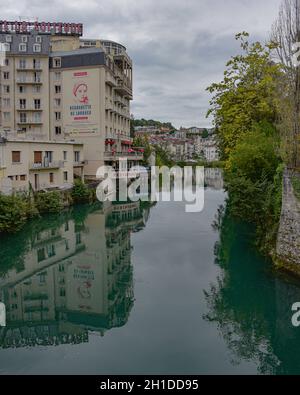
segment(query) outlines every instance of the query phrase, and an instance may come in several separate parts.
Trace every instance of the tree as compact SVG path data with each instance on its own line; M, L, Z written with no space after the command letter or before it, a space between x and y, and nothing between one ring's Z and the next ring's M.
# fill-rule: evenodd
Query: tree
M289 165L295 167L300 167L300 63L294 60L294 54L295 50L299 49L300 37L300 0L283 0L280 9L278 17L273 26L272 33L272 40L277 43L276 50L277 57L284 67L285 73L285 77L281 86L281 92L284 91L284 95L280 94L281 100L281 129L283 140L285 156Z
M276 46L273 42L263 45L258 42L250 44L248 41L249 34L245 32L236 35L236 39L240 41L242 50L241 54L234 57L227 63L223 81L219 83L214 83L207 89L213 96L210 102L211 107L206 116L213 115L214 122L223 159L227 160L240 138L251 131L255 125L262 123L274 125L278 112L277 81L281 75L280 65L276 64L271 61L271 53Z

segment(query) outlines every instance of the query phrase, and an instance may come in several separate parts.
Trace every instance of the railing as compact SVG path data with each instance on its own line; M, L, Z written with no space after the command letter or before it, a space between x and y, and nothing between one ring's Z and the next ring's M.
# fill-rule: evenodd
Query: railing
M74 161L73 166L74 167L81 167L85 165L87 163L84 161Z
M43 123L42 120L40 120L34 119L36 120L30 119L23 119L21 120L22 119L18 120L17 124L22 125L39 125Z
M64 168L64 162L62 161L55 161L49 162L45 161L42 163L30 163L30 170L48 169L55 169Z
M105 152L104 154L104 158L107 160L117 160L121 158L127 158L133 160L143 160L144 158L144 157L143 153L136 152L132 153L126 152L114 152L116 153L110 152Z
M32 80L27 79L25 80L19 79L18 78L16 82L19 84L25 85L28 84L42 84L42 81L39 79L30 79Z

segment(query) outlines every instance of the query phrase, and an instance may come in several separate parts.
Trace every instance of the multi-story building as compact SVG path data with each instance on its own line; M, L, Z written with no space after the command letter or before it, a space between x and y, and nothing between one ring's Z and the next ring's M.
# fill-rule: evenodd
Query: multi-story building
M66 141L62 142L44 141L33 140L9 139L0 138L0 192L8 194L14 191L28 191L30 186L36 191L54 189L71 188L75 177L84 178L83 144L70 143Z
M123 45L111 41L82 39L82 25L43 23L21 23L0 22L0 41L6 48L6 57L4 65L1 69L0 84L1 91L0 114L0 128L8 138L13 133L30 140L62 141L66 140L84 144L85 168L85 178L94 179L99 166L106 164L115 166L120 157L127 158L130 166L143 159L143 153L133 149L130 134L130 102L132 98L132 62Z

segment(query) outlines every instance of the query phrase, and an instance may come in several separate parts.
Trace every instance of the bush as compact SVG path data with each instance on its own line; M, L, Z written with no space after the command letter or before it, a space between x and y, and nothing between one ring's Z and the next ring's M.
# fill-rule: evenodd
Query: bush
M281 210L283 166L277 153L277 143L275 138L265 134L263 130L258 131L256 130L243 137L238 143L234 152L232 152L226 165L227 169L225 179L229 197L228 203L231 214L238 218L256 224L258 242L261 248L266 252L272 248L276 239Z
M80 204L89 202L90 198L90 192L87 186L79 179L77 179L74 184L74 186L72 192L72 198L74 203L76 204Z
M22 228L25 223L27 219L27 204L25 200L17 196L5 196L0 193L0 233L14 233L18 231Z
M41 193L41 192L36 195L36 206L40 214L49 213L56 213L60 212L63 208L63 203L61 195L59 192L53 191L54 192Z

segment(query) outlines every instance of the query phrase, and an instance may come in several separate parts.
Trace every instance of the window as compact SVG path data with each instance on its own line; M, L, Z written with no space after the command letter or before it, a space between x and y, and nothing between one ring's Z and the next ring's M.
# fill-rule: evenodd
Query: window
M45 260L46 258L45 251L44 247L43 249L39 249L37 252L38 262L41 262Z
M68 173L66 170L64 173L64 181L67 182L68 180Z
M10 121L10 112L3 112L3 120L7 122Z
M21 39L22 44L23 43L27 43L28 39L28 37L26 36L22 36Z
M41 100L39 99L34 99L34 108L37 110L41 109Z
M26 87L21 85L19 87L19 93L25 93L26 91Z
M33 119L35 123L41 123L41 113L34 113Z
M42 163L42 151L34 151L34 163Z
M60 98L56 98L55 101L55 107L60 107L61 105L61 99Z
M42 43L42 37L40 36L36 36L36 43Z
M41 67L41 63L39 59L33 59L33 68L36 69L40 69Z
M10 44L8 43L4 43L4 50L7 52L11 51L10 50Z
M66 161L67 161L67 151L63 151L63 160Z
M55 133L56 135L60 135L62 131L61 132L61 127L60 126L56 126L55 129Z
M26 123L27 121L27 114L23 112L21 112L20 115L20 123Z
M33 52L38 53L36 52L41 52L41 45L39 44L34 44L33 47Z
M49 175L49 179L50 183L54 183L54 173L50 173Z
M22 43L20 44L19 45L19 52L26 52L27 50L27 45L23 43Z
M12 36L10 35L6 35L6 41L7 43L11 43L12 41Z
M12 163L20 163L21 161L21 151L12 151Z
M26 181L26 175L20 175L20 180L22 181Z
M45 157L48 162L48 163L52 163L53 161L53 151L46 151L45 153Z
M26 69L26 59L20 59L19 62L19 68L22 69Z
M3 75L4 80L8 80L9 78L9 72L4 72Z
M20 109L26 109L26 99L20 99L19 101L20 105Z
M41 81L41 73L39 73L35 72L34 75L34 82L36 82L40 83Z
M41 91L41 86L37 85L35 86L33 86L33 93L40 93Z
M55 93L57 94L61 93L61 86L59 85L55 85Z
M61 73L59 72L55 72L55 81L59 81L61 78Z
M55 120L57 121L61 120L61 112L55 112Z
M10 106L10 99L8 98L3 98L3 107L5 108L9 108Z
M9 66L9 60L7 57L5 60L5 66Z
M76 163L80 162L80 151L74 151L74 160Z
M56 68L60 68L61 66L61 58L54 58L53 61L53 67Z
M8 85L3 85L3 92L7 94L10 93L10 86Z

